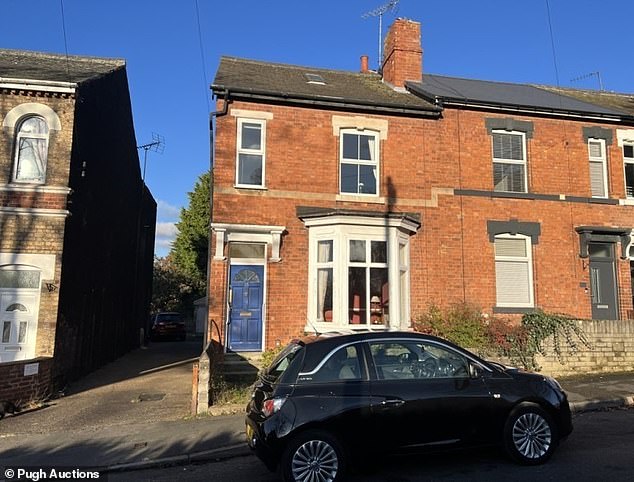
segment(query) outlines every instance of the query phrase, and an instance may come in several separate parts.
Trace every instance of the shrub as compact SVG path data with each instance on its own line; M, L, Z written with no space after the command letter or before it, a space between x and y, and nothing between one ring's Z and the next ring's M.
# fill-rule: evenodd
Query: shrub
M486 330L487 320L479 308L465 303L453 304L444 311L435 305L430 305L427 311L414 320L413 326L416 331L444 338L463 347L469 348L481 353L488 351L490 345Z
M273 348L268 349L262 353L261 359L263 368L268 368L275 359L280 352L286 347L282 345L279 345Z
M561 314L552 314L539 310L524 315L519 324L500 318L489 318L476 307L465 303L452 305L444 311L435 305L431 305L426 312L416 318L412 323L415 330L447 339L459 345L473 350L485 356L494 353L506 358L512 363L531 370L539 370L540 368L536 361L536 354L548 355L545 343L547 339L552 339L552 348L559 362L563 364L562 349L564 345L572 352L576 352L581 344L589 348L591 347L584 332L571 317Z

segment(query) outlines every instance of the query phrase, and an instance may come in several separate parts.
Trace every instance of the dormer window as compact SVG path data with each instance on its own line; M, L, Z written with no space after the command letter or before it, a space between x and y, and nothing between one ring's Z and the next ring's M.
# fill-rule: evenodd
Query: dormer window
M14 182L39 183L44 183L46 176L46 169L48 153L49 129L47 123L42 117L36 116L29 116L20 122L19 126L16 133L15 144L15 154L13 176Z

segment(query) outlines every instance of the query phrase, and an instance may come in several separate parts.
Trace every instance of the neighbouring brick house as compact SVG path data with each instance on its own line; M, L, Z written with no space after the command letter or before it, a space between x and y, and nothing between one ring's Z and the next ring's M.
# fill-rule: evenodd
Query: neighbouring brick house
M630 247L634 218L634 98L626 96L454 78L423 73L419 23L398 18L386 36L382 73L367 71L367 57L361 57L361 72L347 72L222 57L212 89L217 99L209 300L209 316L219 327L209 334L232 351L261 351L305 332L358 329L408 329L411 320L433 303L443 306L463 301L480 306L487 314L514 317L537 308L584 318L617 319L630 317L632 306Z
M133 125L125 62L120 60L60 55L0 49L0 254L0 399L27 401L50 394L72 380L114 359L139 344L139 333L148 317L151 282L156 204L141 178Z

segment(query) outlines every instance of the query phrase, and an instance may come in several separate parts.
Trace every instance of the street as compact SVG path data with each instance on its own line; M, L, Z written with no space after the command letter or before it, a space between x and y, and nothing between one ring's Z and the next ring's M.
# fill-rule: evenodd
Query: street
M609 411L580 413L574 416L575 430L568 440L562 443L549 463L536 467L524 467L513 464L498 450L493 448L411 457L389 458L376 472L369 474L354 473L350 476L349 481L400 482L431 481L436 480L471 481L511 480L515 481L604 480L634 480L632 457L634 450L634 409L618 409ZM181 466L131 472L109 474L109 481L195 481L214 480L226 482L277 481L277 475L270 473L253 455L239 457L197 465Z

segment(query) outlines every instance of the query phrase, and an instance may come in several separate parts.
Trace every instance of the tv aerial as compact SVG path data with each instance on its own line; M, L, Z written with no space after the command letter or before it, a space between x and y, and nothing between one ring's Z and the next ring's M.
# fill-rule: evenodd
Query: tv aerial
M584 80L589 78L596 77L598 81L600 91L604 91L601 75L599 71L595 71L597 72L590 72L590 73L579 76L570 80L570 82L576 82Z
M165 145L165 141L163 136L156 133L152 133L152 141L148 143L141 145L137 146L137 149L143 149L144 151L143 171L142 176L142 182L145 178L146 168L147 155L149 151L155 152L161 155L164 151Z
M382 62L382 19L384 14L395 9L400 1L398 0L389 0L388 2L370 11L363 14L361 18L366 19L372 17L379 17L378 42L378 55L377 60L378 66L377 71L380 70Z

